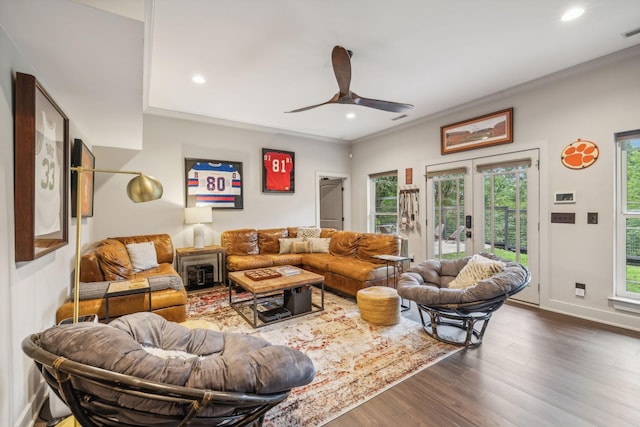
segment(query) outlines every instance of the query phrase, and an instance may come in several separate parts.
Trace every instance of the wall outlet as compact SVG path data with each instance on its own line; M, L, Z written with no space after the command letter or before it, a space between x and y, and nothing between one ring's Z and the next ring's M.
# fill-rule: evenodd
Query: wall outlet
M584 297L586 292L586 285L582 283L577 283L576 281L575 286L575 295L577 296Z
M588 212L587 215L587 223L590 224L598 224L598 213L596 212Z

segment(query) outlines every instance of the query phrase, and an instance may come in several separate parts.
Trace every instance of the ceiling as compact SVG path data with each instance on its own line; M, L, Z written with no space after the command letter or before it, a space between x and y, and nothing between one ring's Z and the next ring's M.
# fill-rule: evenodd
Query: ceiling
M140 145L142 112L190 118L228 125L291 133L344 142L354 141L405 123L423 118L640 43L640 34L625 38L621 34L640 28L640 0L539 0L519 1L497 0L408 0L382 1L360 0L156 0L152 1L58 0L0 0L4 4L0 22L37 69L47 69L46 85L65 110L86 133L100 135L92 144L124 147ZM351 89L364 97L414 104L406 117L361 106L333 104L298 113L284 112L329 100L338 90L331 63L331 49L340 44L353 52ZM581 5L586 12L575 21L561 22L560 16L573 5ZM207 83L197 85L191 79L194 74L202 74ZM345 118L348 112L356 113L354 119Z

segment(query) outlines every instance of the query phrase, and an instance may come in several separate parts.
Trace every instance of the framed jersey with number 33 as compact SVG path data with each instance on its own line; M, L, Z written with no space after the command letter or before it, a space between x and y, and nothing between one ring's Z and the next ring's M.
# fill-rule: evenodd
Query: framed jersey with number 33
M262 189L264 193L295 193L295 154L294 152L263 148L262 153L263 162Z

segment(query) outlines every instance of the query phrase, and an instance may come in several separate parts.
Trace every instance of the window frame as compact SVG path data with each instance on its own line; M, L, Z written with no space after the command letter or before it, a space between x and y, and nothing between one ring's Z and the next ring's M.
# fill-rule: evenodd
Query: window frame
M383 233L376 226L376 219L380 216L395 216L394 232L389 234L397 234L399 225L398 201L399 197L398 180L398 170L390 171L381 173L369 174L369 193L370 197L369 206L369 212L368 231L375 233ZM394 177L396 180L395 207L395 212L378 212L376 208L377 204L376 180L383 177Z
M626 158L626 142L632 140L640 140L640 130L615 133L616 157L615 171L616 175L616 211L615 234L615 251L614 255L615 261L613 290L615 298L621 298L636 301L640 304L640 292L631 292L627 290L627 219L636 219L640 220L640 209L636 210L628 210L628 193L627 189L628 175L628 170Z

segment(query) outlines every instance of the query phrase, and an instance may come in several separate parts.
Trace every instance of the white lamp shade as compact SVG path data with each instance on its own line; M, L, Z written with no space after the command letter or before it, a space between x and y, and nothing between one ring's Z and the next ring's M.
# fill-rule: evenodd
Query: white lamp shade
M212 208L208 207L192 207L188 208L185 208L185 224L195 224L212 223Z

